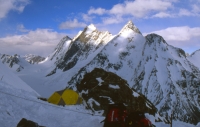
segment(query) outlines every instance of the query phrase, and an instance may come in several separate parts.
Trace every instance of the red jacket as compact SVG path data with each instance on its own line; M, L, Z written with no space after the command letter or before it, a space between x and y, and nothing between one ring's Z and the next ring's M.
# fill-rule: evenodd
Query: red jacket
M143 118L139 120L138 123L139 126L137 127L151 127L152 125L151 121L146 118Z

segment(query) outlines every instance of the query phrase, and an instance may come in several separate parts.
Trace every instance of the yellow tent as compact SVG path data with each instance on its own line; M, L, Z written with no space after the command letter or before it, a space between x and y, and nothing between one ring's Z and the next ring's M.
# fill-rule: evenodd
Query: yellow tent
M82 99L78 94L78 93L70 89L65 89L63 90L54 92L50 97L48 100L49 103L51 103L59 105L71 105L80 104L82 103Z

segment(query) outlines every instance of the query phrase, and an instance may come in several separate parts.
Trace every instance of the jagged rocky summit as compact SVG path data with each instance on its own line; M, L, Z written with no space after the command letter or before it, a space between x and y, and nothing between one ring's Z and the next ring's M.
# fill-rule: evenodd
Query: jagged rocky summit
M67 38L69 37L64 37L60 42L56 48L54 52L51 56L52 56L51 59L52 59L56 57L56 61L55 62L56 66L54 70L50 73L49 72L48 76L56 72L56 68L61 69L64 71L66 71L74 67L75 65L82 66L86 65L89 61L93 59L96 55L109 41L112 37L112 36L108 31L102 32L98 31L96 27L92 24L88 26L84 29L85 30L79 32L73 39Z

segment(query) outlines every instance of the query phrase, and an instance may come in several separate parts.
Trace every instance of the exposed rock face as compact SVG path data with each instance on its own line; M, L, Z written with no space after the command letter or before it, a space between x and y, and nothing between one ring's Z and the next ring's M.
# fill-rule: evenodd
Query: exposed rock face
M173 111L173 118L179 120L197 124L200 120L200 115L199 104L197 100L199 93L200 84L200 80L196 74L199 74L199 69L190 62L186 58L185 52L181 49L168 45L164 39L160 36L155 34L151 34L146 36L146 40L145 46L143 50L143 58L140 63L136 68L134 74L135 72L134 82L132 87L136 89L138 92L142 93L154 104L155 104L158 109L160 114L163 116L169 117Z
M32 64L37 64L43 61L44 59L45 61L45 58L37 55L29 54L24 56L25 60Z
M45 58L40 56L29 54L30 55L26 55L22 57L18 55L17 54L13 55L0 54L0 58L1 62L10 68L12 69L10 70L16 71L18 72L23 70L26 67L24 66L29 66L31 64L37 64L45 59Z
M19 58L21 57L16 54L13 56L8 55L4 54L0 54L0 59L3 64L5 64L9 67L18 72L22 70L23 69L25 68L23 66L19 64L20 62Z
M58 60L63 59L63 58L69 47L71 43L72 39L67 36L66 36L61 39L61 40L58 44L56 48L55 48L53 53L49 56L48 56L50 60L56 60L54 61Z
M104 71L103 69L96 68L90 73L85 74L83 80L79 83L81 84L76 84L79 92L87 103L90 108L94 111L99 111L103 110L106 111L108 107L108 104L115 103L123 103L127 106L128 110L139 111L137 110L141 111L155 115L155 114L157 110L153 104L149 101L142 95L137 93L134 89L130 89L130 88L126 81L115 74L113 73Z
M57 68L62 69L64 71L66 71L72 68L78 63L80 64L80 63L82 64L78 66L83 66L87 64L90 60L92 60L97 53L103 48L112 37L112 35L108 32L102 32L98 31L94 25L92 24L90 25L84 29L84 31L79 33L73 40L69 40L67 48L65 48L64 52L62 51L61 57L58 57L56 61ZM58 45L58 47L60 47L65 41L61 41ZM58 49L60 49L59 48L55 48ZM54 69L55 71L56 69L56 68ZM64 40L66 40L65 38ZM56 51L58 51L57 49Z

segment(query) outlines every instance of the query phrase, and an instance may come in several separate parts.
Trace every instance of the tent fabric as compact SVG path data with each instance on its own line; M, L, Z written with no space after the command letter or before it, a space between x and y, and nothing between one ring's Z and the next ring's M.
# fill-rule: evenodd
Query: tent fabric
M63 90L54 92L50 97L48 100L49 103L52 103L58 105L71 105L80 104L82 103L82 99L77 92L74 91L70 89L65 89Z

